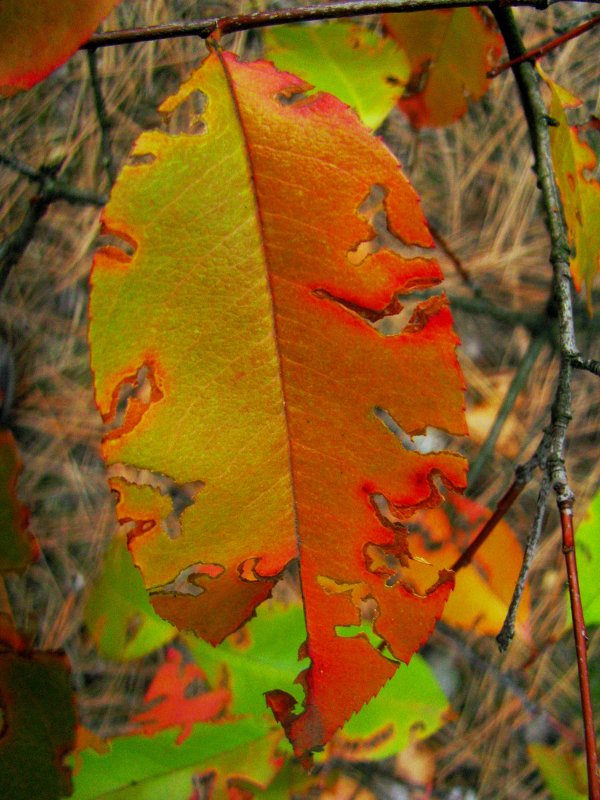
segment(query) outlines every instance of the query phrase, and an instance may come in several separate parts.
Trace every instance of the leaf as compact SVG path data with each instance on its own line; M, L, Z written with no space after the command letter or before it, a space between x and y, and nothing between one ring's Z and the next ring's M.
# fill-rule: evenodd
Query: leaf
M482 635L496 636L503 624L522 563L523 552L514 532L506 521L502 520L491 535L476 553L471 564L457 572L455 579L456 587L444 609L443 618L446 623L467 630L473 630ZM416 515L411 536L411 548L414 554L426 559L439 568L448 569L464 551L491 514L488 509L465 497L450 495L444 507L424 510ZM517 616L517 629L526 623L530 612L530 590L526 585Z
M197 723L188 738L180 745L174 743L174 731L165 731L150 737L136 735L112 738L107 753L99 753L92 749L85 750L78 754L80 769L74 776L74 800L164 800L168 798L190 798L195 781L213 778L211 800L226 800L228 782L243 779L264 787L269 783L279 764L274 759L274 751L281 736L264 721L254 717L218 723Z
M0 54L0 95L9 96L32 87L65 62L90 36L119 0L3 0L0 4L0 39L2 43Z
M446 126L454 122L467 112L467 100L478 101L487 91L489 83L486 73L502 52L503 41L489 16L474 8L461 8L398 14L384 14L384 31L407 53L411 68L411 74L406 92L399 102L399 107L408 117L414 128Z
M225 711L231 700L231 692L223 687L192 695L188 694L194 688L194 684L206 682L205 675L195 664L182 664L182 654L174 648L169 648L166 661L157 671L144 697L144 702L153 706L135 715L131 720L136 726L140 726L139 732L150 735L170 727L180 727L180 732L175 744L180 744L190 736L194 723L215 720Z
M126 661L142 657L170 641L178 631L157 615L148 598L141 575L132 562L127 549L125 537L117 535L111 543L106 553L101 575L94 584L85 605L84 618L99 653L105 658Z
M299 557L308 638L303 653L312 663L301 677L307 710L296 719L291 696L277 691L269 697L300 755L322 744L394 674L398 660L407 661L430 634L453 584L451 575L433 570L427 594L419 597L402 582L387 587L387 575L374 565L382 552L402 561L408 575L411 564L405 526L385 520L376 506L381 495L401 519L440 499L433 477L458 490L465 486L465 461L457 454L407 451L375 412L383 407L410 436L432 426L465 434L462 379L455 356L456 339L446 299L438 296L421 303L400 335L384 337L371 322L401 309L397 296L441 281L438 263L412 251L408 258L383 247L355 264L349 256L376 234L359 207L381 185L389 229L408 247L430 248L432 242L415 195L389 151L360 124L355 114L332 95L301 96L309 86L265 62L243 63L217 50L161 110L170 114L190 100L191 128L186 134L146 133L140 137L103 216L105 228L133 246L133 256L113 246L96 255L91 303L92 360L98 406L111 429L103 442L104 459L140 470L138 483L115 478L118 517L132 526L128 544L159 614L183 629L192 629L214 645L238 628L270 593L287 565ZM385 639L394 660L383 656L363 635L341 638L337 629L359 624L367 597L376 605L375 635ZM148 484L143 470L169 478L191 501L178 515L175 538L167 533L176 512L170 497ZM134 388L121 421L116 414L124 390Z
M0 616L0 797L16 800L31 798L38 800L57 800L69 794L71 789L71 771L62 761L75 744L75 710L70 683L70 671L65 656L57 652L30 651L24 642L4 617Z
M530 744L528 749L531 757L543 776L545 784L554 800L584 800L588 797L585 761L583 757L575 758L570 752L560 751L555 748L539 744Z
M265 30L265 55L279 69L290 71L320 90L329 92L355 109L362 121L374 130L384 121L402 94L409 75L409 65L406 55L390 39L384 40L374 32L356 24L343 21L334 21L323 24L311 25L285 25Z
M28 530L28 509L18 501L16 493L17 481L22 468L13 435L7 430L0 430L0 573L24 570L29 563L39 556L39 546Z
M552 157L560 192L571 245L571 270L576 289L580 290L585 281L588 309L592 310L591 296L593 279L600 267L600 182L586 176L586 171L591 173L596 167L596 157L592 148L580 138L576 127L569 125L565 109L580 106L582 101L554 82L538 67L540 74L551 91L550 115L559 125L550 127L550 140Z
M582 606L584 614L586 625L600 625L600 587L598 581L598 554L600 550L600 492L598 492L592 500L587 509L585 519L577 526L575 535L577 566ZM568 625L572 624L570 612Z
M284 606L272 601L262 605L252 620L238 633L230 637L217 649L202 641L190 637L186 640L196 660L207 673L209 682L215 684L225 665L233 700L231 711L238 714L263 714L266 708L264 694L275 685L300 699L298 688L293 685L298 665L296 654L307 636L302 611L299 605ZM418 725L420 736L428 736L440 727L441 716L447 709L447 700L426 661L415 654L409 665L402 665L380 693L361 709L332 740L329 754L349 760L368 760L385 758L399 751L408 743L411 730Z

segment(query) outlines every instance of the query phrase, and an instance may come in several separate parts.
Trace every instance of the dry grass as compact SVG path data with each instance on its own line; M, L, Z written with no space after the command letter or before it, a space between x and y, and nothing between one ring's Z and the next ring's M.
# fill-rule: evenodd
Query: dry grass
M98 211L57 201L39 224L34 239L12 273L0 299L1 326L16 363L17 389L11 420L26 464L19 493L32 509L31 525L42 546L43 558L21 579L9 579L8 586L19 625L35 634L35 643L44 648L65 647L71 659L84 722L103 734L114 733L126 722L131 699L139 693L153 668L152 658L134 668L99 661L81 626L82 603L116 524L98 452L102 426L93 403L86 340L87 277L98 234ZM550 283L547 234L541 221L527 135L510 74L496 80L488 97L452 128L423 132L417 140L397 113L384 128L387 141L399 153L422 197L426 213L483 288L498 303L516 310L544 309ZM501 659L493 642L436 635L431 648L447 654L448 664L462 677L452 705L460 713L435 739L438 760L436 797L450 797L451 786L474 786L477 798L542 798L547 796L526 754L527 741L559 735L539 712L543 708L579 736L574 655L561 637L564 587L556 515L551 515L531 578L534 600L531 634L539 652L531 659L531 647L519 642ZM100 139L84 53L80 54L38 88L1 104L2 148L36 167L63 159L60 176L77 187L108 191L107 179L99 158ZM139 131L159 123L155 107L175 87L202 55L205 47L193 38L103 50L98 57L107 107L113 124L112 139L116 163L122 163ZM461 359L469 391L470 409L483 408L489 424L528 343L528 332L456 311L456 322L463 344ZM480 501L492 504L507 485L516 462L531 453L546 422L556 374L556 359L546 346L532 370L495 457L482 474ZM599 483L598 440L599 393L594 378L578 374L568 463L578 501L578 519ZM251 9L252 4L188 2L181 0L148 0L123 4L106 23L106 29ZM567 45L545 63L551 74L593 104L597 71L593 33ZM0 233L7 234L20 223L34 190L25 179L2 167ZM532 44L567 20L581 17L584 7L519 14ZM471 648L498 670L513 670L539 711L532 714L490 670L476 668L468 657ZM536 495L533 486L510 517L520 537L527 532ZM440 256L448 274L448 294L468 294L447 260ZM467 455L475 456L482 436L476 443L460 442ZM233 46L242 50L249 37L236 35ZM591 654L600 651L600 637L594 637ZM590 356L599 349L590 335Z

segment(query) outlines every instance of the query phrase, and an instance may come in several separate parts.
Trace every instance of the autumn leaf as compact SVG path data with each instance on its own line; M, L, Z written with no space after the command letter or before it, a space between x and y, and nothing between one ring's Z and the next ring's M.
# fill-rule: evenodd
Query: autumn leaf
M20 572L33 560L38 557L39 549L37 542L28 530L28 510L18 499L16 494L17 482L22 466L17 451L13 435L7 430L0 430L0 573L16 571Z
M443 613L445 623L467 630L473 630L482 635L496 636L502 627L522 563L523 551L514 532L506 521L502 519L492 534L478 550L471 564L457 572L455 579L456 591L451 595ZM420 511L411 523L411 549L413 554L426 559L439 568L450 568L491 515L488 509L465 497L451 494L443 507ZM517 616L517 628L522 627L530 615L530 591L526 585Z
M100 655L105 658L126 661L142 657L170 641L176 633L176 629L157 615L149 600L141 575L132 562L123 536L116 536L110 545L105 556L100 576L94 583L85 605L84 619Z
M582 101L553 81L538 67L539 71L550 90L551 96L549 114L558 124L550 127L550 140L552 157L568 229L571 248L571 270L575 286L578 292L585 281L588 309L592 310L591 296L593 279L600 268L600 183L588 176L596 167L596 157L592 148L580 138L577 128L569 125L565 109L579 107Z
M0 615L0 798L35 798L39 800L57 800L69 794L71 789L71 771L63 761L75 744L75 709L70 682L70 671L65 657L62 653L31 650L4 615Z
M3 0L0 4L0 39L2 43L0 54L0 95L9 96L33 86L66 61L91 35L99 24L119 0Z
M156 673L144 697L144 703L152 707L133 716L131 721L139 732L150 735L166 728L179 727L180 732L175 744L180 744L191 734L193 725L197 722L206 722L217 719L227 708L231 701L231 692L224 687L199 692L201 683L207 683L204 673L193 663L184 664L181 652L174 648L168 648L167 659ZM195 686L196 694L190 694Z
M297 605L284 606L273 600L259 607L255 617L240 631L230 637L217 649L198 639L185 637L196 662L206 671L210 683L215 685L225 667L233 700L231 711L238 714L262 714L266 708L264 694L275 685L301 700L301 692L294 686L298 665L296 654L307 637L302 608ZM368 703L336 734L325 755L363 761L386 758L402 749L409 742L411 730L418 728L420 736L427 736L439 729L442 716L448 705L446 698L426 661L416 654L407 665L401 665L379 694Z
M265 56L280 69L292 72L318 89L332 94L355 109L362 121L373 129L381 125L401 96L409 76L408 57L389 39L383 39L374 32L356 24L345 21L333 21L316 25L291 25L279 26L265 30Z
M74 777L74 800L162 800L166 798L192 798L194 783L205 781L211 785L210 800L227 800L229 783L241 780L251 781L255 786L266 787L280 765L274 754L281 734L271 729L265 721L255 718L245 718L221 723L197 723L188 738L180 745L176 744L173 730L163 731L153 736L132 735L112 738L105 753L90 748L76 754L81 767Z
M498 59L502 49L502 39L489 16L474 8L463 8L418 12L407 14L384 14L384 30L406 53L410 63L411 73L407 89L398 106L408 117L413 128L436 127L451 124L465 114L468 108L467 100L478 101L487 91L489 84L486 74L492 64Z
M440 282L440 266L425 255L432 242L415 194L382 141L372 137L349 108L327 93L303 97L309 85L265 62L246 64L216 49L181 89L160 106L163 113L189 110L190 128L179 136L156 131L141 135L103 216L105 228L128 243L133 255L113 246L97 253L92 279L91 340L97 402L109 429L102 446L106 462L138 469L138 482L114 478L118 518L130 526L129 545L158 613L182 629L192 629L214 645L239 628L270 593L287 566L298 557L308 638L302 654L311 664L300 677L306 710L296 717L294 698L282 691L268 696L300 755L322 744L377 691L429 636L453 585L451 574L433 570L426 594L415 594L404 579L389 587L380 563L384 556L397 560L408 576L411 562L404 521L417 509L440 501L434 478L457 490L465 487L465 461L453 452L423 454L403 447L379 414L382 408L410 437L432 427L465 434L462 379L455 356L456 339L446 298L435 296L421 303L399 335L384 337L373 323L402 309L398 296ZM361 260L351 256L376 234L359 208L381 186L388 227L409 253L380 248ZM364 637L337 634L360 623L367 598L377 607L372 631L387 643L388 658ZM160 492L146 475L166 476L187 499L178 512L171 492ZM383 501L398 519L391 523L379 509ZM121 420L116 412L127 390L130 394Z

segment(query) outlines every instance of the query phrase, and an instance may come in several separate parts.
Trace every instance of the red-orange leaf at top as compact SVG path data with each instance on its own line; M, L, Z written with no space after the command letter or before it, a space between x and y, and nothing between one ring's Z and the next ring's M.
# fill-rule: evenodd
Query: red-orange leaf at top
M21 90L29 89L66 61L91 35L102 20L120 0L1 0L0 6L0 95L10 96Z
M490 86L486 73L502 52L503 41L492 20L479 9L462 8L419 12L408 14L387 14L383 17L385 30L407 54L411 67L411 74L406 91L398 102L399 107L409 118L413 128L445 126L454 122L467 112L467 100L479 100Z
M130 548L159 614L215 644L239 627L270 592L288 564L298 558L308 638L302 654L312 662L300 678L306 692L305 711L296 717L290 695L271 695L299 755L323 743L426 641L452 587L452 575L433 571L427 595L416 595L402 579L388 586L389 571L380 565L392 558L409 574L411 561L406 528L382 515L385 502L400 521L440 499L434 479L461 490L465 484L466 462L451 452L421 454L394 436L392 418L409 437L432 427L465 434L462 379L455 355L456 340L446 299L437 296L421 303L398 335L382 336L374 322L403 308L399 296L440 282L438 263L425 256L432 242L415 194L390 152L341 101L325 93L303 97L308 85L266 62L239 63L233 55L216 51L160 110L190 114L190 128L179 136L157 131L139 137L131 164L120 175L104 215L104 227L134 246L133 256L112 246L97 253L91 304L92 361L99 409L112 427L103 444L104 458L123 476L115 480L119 518L130 525ZM361 244L377 236L362 206L378 190L383 197L382 209L399 251L380 246L361 259ZM374 634L386 643L392 659L354 628L375 607ZM131 393L121 420L116 413L125 389Z

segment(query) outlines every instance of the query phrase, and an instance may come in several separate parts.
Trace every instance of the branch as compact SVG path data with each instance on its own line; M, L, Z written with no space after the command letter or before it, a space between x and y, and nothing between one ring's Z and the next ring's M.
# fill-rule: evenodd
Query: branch
M571 418L573 362L579 358L575 334L570 263L570 249L560 195L552 163L549 133L549 121L534 66L527 61L514 65L513 69L527 121L535 160L535 168L551 242L550 260L553 273L553 297L558 313L560 352L559 374L551 415L551 423L546 435L549 443L549 453L547 461L547 476L555 492L563 530L564 549L572 550L572 559L567 560L569 586L573 615L579 615L578 623L574 627L585 737L589 800L600 800L600 786L591 703L584 700L590 696L589 679L583 637L584 626L580 603L577 610L578 591L571 517L574 496L569 484L565 465L566 435ZM492 10L505 41L510 59L515 60L526 52L511 9L495 6Z
M600 23L600 14L561 35L548 41L543 44L529 50L513 59L507 61L487 72L487 78L493 78L499 75L506 70L525 61L533 61L538 59L570 40L577 37L593 28Z
M52 201L39 194L31 200L26 214L18 228L5 238L0 245L0 291L1 293L12 268L19 261L32 239L37 225L49 208Z
M549 477L545 474L542 480L537 500L535 517L529 534L520 571L507 615L501 630L496 638L501 651L505 651L514 637L516 620L519 605L525 586L526 578L538 547L546 515L548 498L551 490Z
M10 155L0 152L0 163L10 168L31 180L40 184L40 193L51 202L62 200L77 205L91 205L102 207L108 202L108 197L89 191L79 189L55 178L52 171L48 169L36 169Z
M167 24L106 32L92 36L80 49L92 50L103 47L192 36L207 38L217 31L223 34L296 22L376 14L391 12L395 13L466 7L488 7L489 0L353 0L349 2L327 3L303 7L258 12L251 14L207 18ZM506 6L527 7L543 10L562 0L510 0ZM571 0L576 3L586 0ZM591 0L597 4L600 0Z
M100 146L102 158L102 163L105 169L109 179L110 185L114 184L116 177L116 173L112 151L110 137L111 122L107 114L99 76L97 69L96 51L90 48L87 53L88 63L96 113L100 129L101 139Z
M38 192L31 200L27 211L20 225L0 243L0 292L2 291L12 268L18 262L33 238L37 224L46 213L51 204L56 201L61 200L77 205L92 205L103 207L109 200L104 196L72 187L54 177L59 166L38 170L12 156L0 152L0 164L7 166L39 185Z

